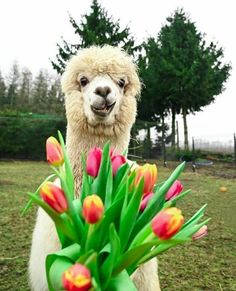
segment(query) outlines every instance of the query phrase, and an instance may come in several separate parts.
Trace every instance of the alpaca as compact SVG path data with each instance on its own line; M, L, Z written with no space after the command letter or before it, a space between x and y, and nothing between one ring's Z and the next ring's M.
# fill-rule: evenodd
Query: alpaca
M90 149L95 146L102 147L106 141L110 140L112 146L117 153L121 153L128 148L130 137L130 131L136 117L137 103L136 97L140 92L140 82L137 73L137 69L129 56L123 51L118 48L108 46L98 47L94 46L89 48L81 50L77 56L73 56L68 65L62 77L62 89L65 96L65 103L67 122L66 146L70 161L72 166L75 179L75 189L77 194L79 194L82 173L80 161L81 152L87 154ZM55 228L52 221L43 210L39 209L37 216L36 224L33 235L31 253L29 265L29 271L32 290L37 291L43 291L47 290L47 284L45 274L45 259L47 255L60 249L60 244L58 240ZM136 286L139 291L156 291L160 290L157 272L157 259L153 259L138 268L132 277Z

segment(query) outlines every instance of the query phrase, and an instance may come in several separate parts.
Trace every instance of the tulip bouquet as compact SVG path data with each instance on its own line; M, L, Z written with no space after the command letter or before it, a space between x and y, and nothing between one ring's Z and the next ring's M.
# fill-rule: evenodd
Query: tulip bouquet
M184 168L184 163L180 164L166 181L158 183L156 166L148 164L134 167L128 163L124 155L116 155L107 142L103 149L97 148L91 149L86 160L82 155L83 175L81 189L78 197L74 192L74 180L72 171L61 134L59 133L60 144L53 136L48 139L46 145L47 159L54 173L48 177L39 187L35 193L28 193L31 199L24 210L27 210L33 201L43 208L54 222L61 245L61 250L47 256L45 264L49 290L67 290L71 291L94 290L98 291L107 290L128 291L137 290L130 277L140 265L172 247L204 236L207 231L206 224L208 220L199 223L204 214L205 205L185 222L181 210L176 207L177 201L188 194L191 190L184 191L181 182L177 179Z

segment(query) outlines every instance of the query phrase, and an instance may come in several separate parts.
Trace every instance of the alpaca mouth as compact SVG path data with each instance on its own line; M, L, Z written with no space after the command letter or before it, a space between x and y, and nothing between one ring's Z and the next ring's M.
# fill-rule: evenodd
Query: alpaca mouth
M91 110L97 115L101 117L105 117L108 116L114 107L116 102L115 102L111 104L110 105L106 104L105 103L103 107L95 107L91 105Z

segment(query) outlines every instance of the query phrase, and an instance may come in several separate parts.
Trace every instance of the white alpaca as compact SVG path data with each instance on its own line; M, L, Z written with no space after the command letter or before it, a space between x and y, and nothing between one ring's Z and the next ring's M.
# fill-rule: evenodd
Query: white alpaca
M117 153L122 153L128 146L130 138L130 130L135 120L137 104L136 97L140 91L140 82L137 75L135 66L129 56L119 49L109 46L102 47L92 47L87 49L81 50L79 54L71 59L62 78L62 88L65 95L65 101L67 121L67 131L66 144L68 153L72 166L75 178L75 184L76 192L78 195L81 182L81 171L80 158L81 152L88 153L89 149L95 146L103 147L104 143L109 140L111 141L111 146L115 148ZM39 209L36 224L33 235L31 253L29 265L29 271L32 290L37 291L47 291L47 286L45 271L45 259L48 254L59 250L60 246L54 225L51 220L43 210ZM132 278L139 291L156 291L160 290L157 272L157 263L155 259L152 260L140 267L135 273Z

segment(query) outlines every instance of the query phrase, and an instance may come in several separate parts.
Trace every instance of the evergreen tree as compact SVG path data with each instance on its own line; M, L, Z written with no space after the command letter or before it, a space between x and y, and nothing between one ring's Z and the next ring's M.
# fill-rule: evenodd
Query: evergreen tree
M6 103L6 87L4 79L0 70L0 109L2 110L4 106Z
M48 111L48 89L49 85L48 74L46 71L40 70L33 83L32 93L31 104L31 109L36 112L41 113L47 113Z
M162 27L158 37L158 43L161 53L161 60L160 70L164 71L167 77L163 79L169 89L168 99L172 113L172 136L174 136L175 130L175 114L181 111L183 116L184 126L184 140L185 148L188 149L188 141L187 114L202 110L202 108L214 101L216 96L220 94L224 89L224 84L228 77L231 68L229 64L223 64L223 49L218 47L212 42L208 46L204 38L204 35L197 31L195 23L191 21L181 8L175 11L174 15L167 18L167 24Z
M27 68L23 68L22 72L21 73L21 80L20 84L19 89L18 106L16 106L20 109L25 111L26 110L29 108L29 103L31 95L32 85L32 75L31 71Z
M138 47L135 46L134 39L130 34L130 29L127 27L121 29L118 21L114 21L112 17L110 17L105 9L101 7L97 0L93 0L91 6L91 12L88 14L83 16L81 23L79 24L74 20L70 14L69 18L72 25L74 29L75 34L78 35L78 40L76 44L71 44L62 38L62 45L57 44L58 49L58 53L56 56L56 61L51 62L53 67L58 73L62 74L65 68L67 62L71 56L76 54L80 48L84 48L88 47L92 45L100 45L109 44L115 46L119 46L126 50L129 53L133 53Z
M63 94L61 90L61 85L59 76L55 78L52 78L49 90L48 91L48 107L49 113L54 114L60 115L64 115L65 112L64 107L64 98Z
M154 38L149 38L143 45L143 55L139 55L139 65L141 78L144 84L142 92L141 101L138 105L138 118L149 121L155 121L157 134L161 132L160 140L162 145L162 152L164 153L165 149L165 145L167 138L167 132L169 128L166 124L165 119L168 114L170 106L169 101L169 97L170 91L168 85L165 81L166 76L164 71L160 69L161 60L161 53L160 48Z
M11 108L15 108L17 103L19 86L20 81L20 77L19 68L18 64L15 62L11 68L9 73L7 77L8 88L7 91L7 104L10 105Z

